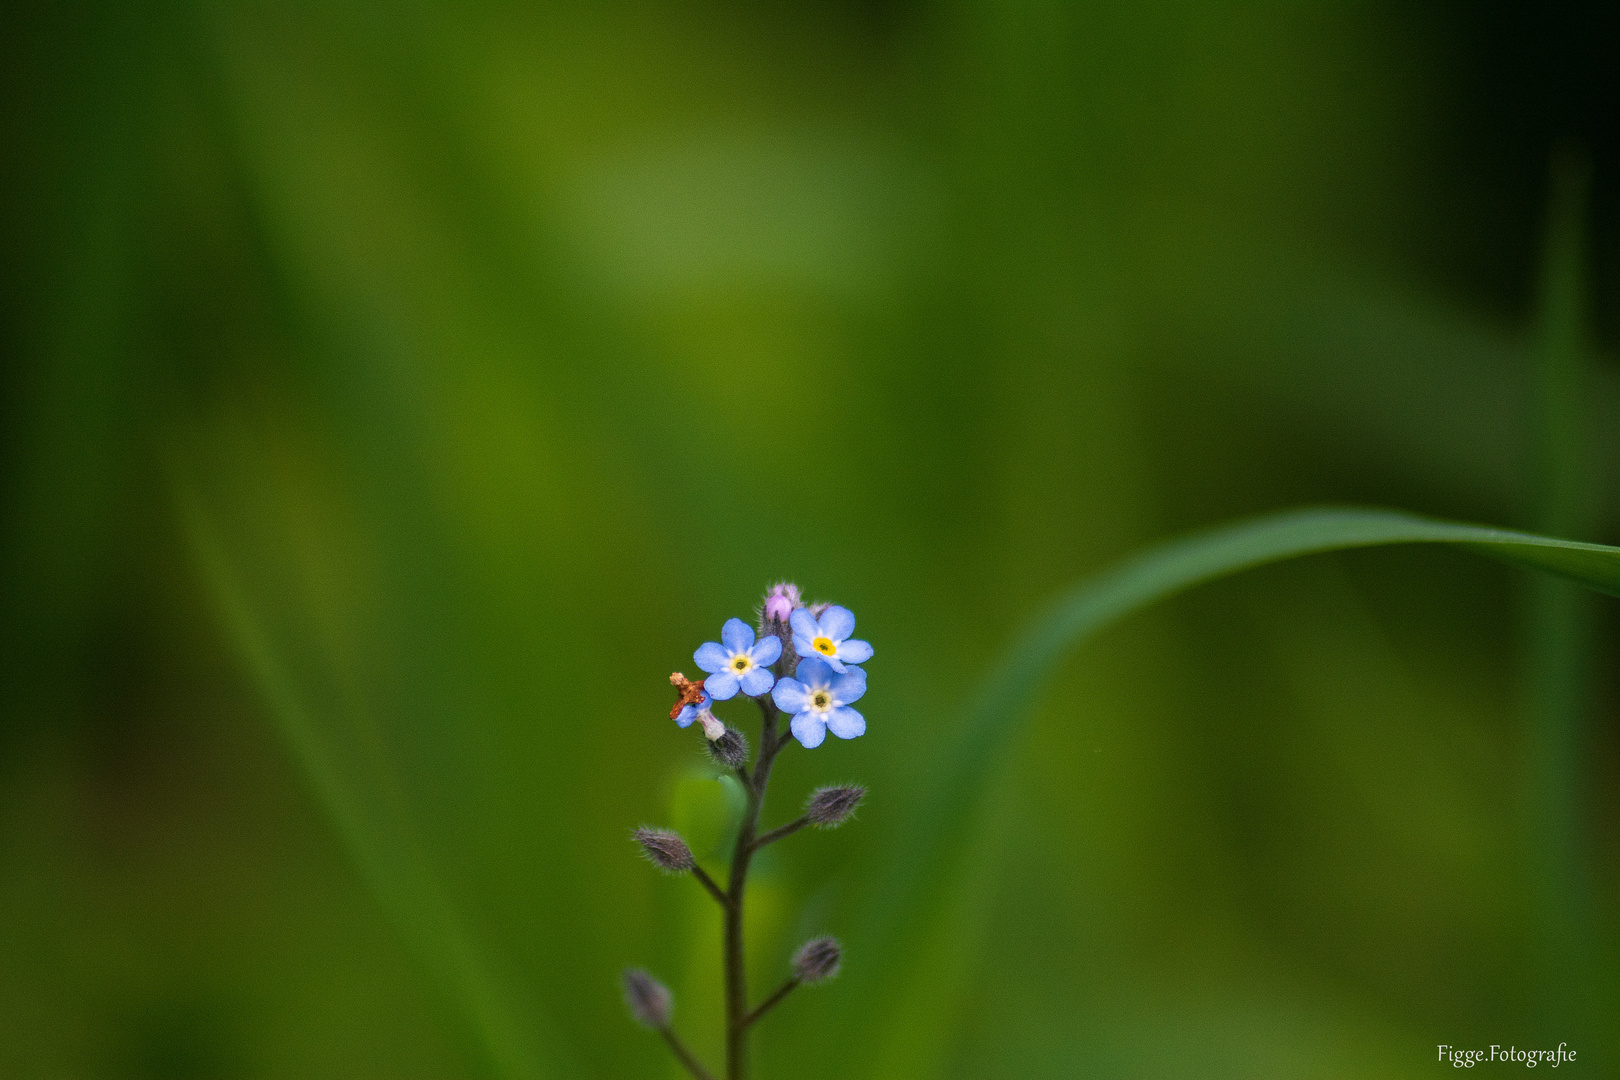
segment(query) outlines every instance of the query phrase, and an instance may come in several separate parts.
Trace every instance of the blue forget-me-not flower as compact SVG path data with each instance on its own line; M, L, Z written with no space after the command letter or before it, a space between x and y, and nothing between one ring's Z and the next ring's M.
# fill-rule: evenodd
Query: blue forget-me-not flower
M726 700L736 695L739 689L748 696L757 697L772 689L775 678L769 667L781 656L781 641L773 635L757 641L755 631L740 619L731 618L722 627L721 643L707 642L695 651L694 660L701 669L711 674L704 681L705 690L715 700Z
M792 612L790 622L793 633L794 648L800 657L819 658L835 672L844 673L847 664L860 664L869 659L875 651L868 642L861 640L848 640L855 627L855 617L848 609L837 605L830 605L817 617L809 608L800 608Z
M827 662L813 655L799 662L794 678L785 677L777 682L772 697L779 709L793 715L790 725L791 734L807 749L821 745L828 729L840 738L851 739L863 734L866 726L863 715L847 706L861 697L866 689L866 674L862 669L851 667L842 672L835 672Z

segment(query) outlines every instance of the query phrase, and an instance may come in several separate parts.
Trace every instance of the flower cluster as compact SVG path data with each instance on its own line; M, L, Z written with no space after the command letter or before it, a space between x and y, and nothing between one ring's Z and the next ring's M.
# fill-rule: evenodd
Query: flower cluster
M828 731L845 740L865 733L865 717L849 706L865 694L867 673L859 665L873 657L873 647L866 641L851 638L857 621L848 609L834 604L803 605L797 586L785 583L772 587L761 612L761 636L739 618L728 619L722 628L719 642L706 642L694 652L694 661L708 676L695 684L677 673L670 678L682 695L671 715L682 728L701 721L709 740L719 740L727 729L713 717L710 704L742 695L759 699L768 693L776 707L791 717L790 732L806 749L821 745ZM792 674L779 675L771 669L778 663Z

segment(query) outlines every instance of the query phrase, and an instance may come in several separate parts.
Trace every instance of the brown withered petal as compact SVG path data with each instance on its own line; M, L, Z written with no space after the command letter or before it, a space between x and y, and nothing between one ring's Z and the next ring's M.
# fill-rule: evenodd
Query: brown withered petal
M698 704L702 699L704 680L693 681L688 679L682 673L676 672L670 675L669 681L676 688L678 697L670 713L670 718L674 720L685 706Z

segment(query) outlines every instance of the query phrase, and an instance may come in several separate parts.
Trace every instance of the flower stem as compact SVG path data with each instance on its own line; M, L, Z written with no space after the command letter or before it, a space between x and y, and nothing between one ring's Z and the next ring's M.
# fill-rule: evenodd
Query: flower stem
M697 1080L713 1080L713 1076L696 1058L674 1033L672 1029L666 1026L660 1032L677 1058Z
M691 872L722 907L728 909L731 905L731 899L702 867L694 864Z
M800 818L758 836L753 845L755 850L762 848L799 830L808 825L810 821L809 816L801 816Z
M747 803L739 829L730 869L729 885L726 894L731 900L725 911L724 960L726 988L727 1033L727 1080L746 1080L748 1073L747 1048L748 1011L744 943L744 914L746 881L772 764L787 740L777 738L776 730L779 711L771 699L766 696L757 699L762 713L761 748L749 783L745 784Z
M784 998L802 982L798 976L792 976L774 993L753 1010L744 1020L745 1026L750 1026Z

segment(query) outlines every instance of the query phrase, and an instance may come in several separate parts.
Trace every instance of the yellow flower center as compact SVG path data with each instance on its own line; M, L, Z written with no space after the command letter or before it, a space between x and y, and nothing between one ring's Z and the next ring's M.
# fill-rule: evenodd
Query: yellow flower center
M748 671L752 665L751 659L748 656L739 654L731 661L731 666L735 672L740 673Z
M830 696L825 690L815 692L812 696L812 703L815 708L824 710L830 706Z
M836 655L837 650L837 646L829 637L821 636L813 639L812 646L815 650L825 656L831 657Z

